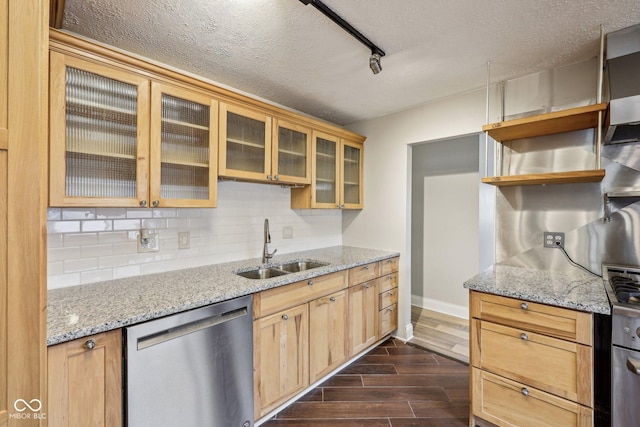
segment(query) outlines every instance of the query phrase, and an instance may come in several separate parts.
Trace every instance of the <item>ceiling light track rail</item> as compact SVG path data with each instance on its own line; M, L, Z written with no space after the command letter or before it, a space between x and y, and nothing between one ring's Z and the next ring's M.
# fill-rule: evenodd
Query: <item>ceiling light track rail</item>
M366 37L331 9L320 0L300 0L305 6L310 4L330 19L344 30L371 50L370 66L374 74L379 73L382 69L380 62L380 58L385 56L385 52Z

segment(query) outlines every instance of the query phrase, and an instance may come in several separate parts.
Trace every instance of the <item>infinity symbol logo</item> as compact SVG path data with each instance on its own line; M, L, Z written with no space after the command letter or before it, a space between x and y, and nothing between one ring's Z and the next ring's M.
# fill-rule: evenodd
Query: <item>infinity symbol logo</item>
M41 401L38 399L33 399L28 402L23 399L17 399L14 403L14 409L19 412L24 412L28 408L33 412L37 412L41 409L42 405Z

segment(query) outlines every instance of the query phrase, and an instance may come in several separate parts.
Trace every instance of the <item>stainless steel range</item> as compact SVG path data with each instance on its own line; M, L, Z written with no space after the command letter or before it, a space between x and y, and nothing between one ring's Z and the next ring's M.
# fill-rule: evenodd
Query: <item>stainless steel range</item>
M638 396L640 396L640 267L613 265L603 265L603 277L609 298L612 305L611 366L611 400L612 426L617 427L640 426L640 411L638 411Z

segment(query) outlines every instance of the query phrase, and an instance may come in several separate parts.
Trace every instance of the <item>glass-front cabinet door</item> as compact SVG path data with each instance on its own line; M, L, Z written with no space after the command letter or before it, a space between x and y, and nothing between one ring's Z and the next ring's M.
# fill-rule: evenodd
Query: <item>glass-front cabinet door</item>
M230 177L259 181L268 181L272 178L271 173L271 131L272 121L271 117L263 113L234 105L220 102L219 143L219 176Z
M312 206L319 208L334 208L339 207L340 199L340 188L338 183L340 167L340 143L339 138L332 135L317 132L313 132L314 164L315 175L313 181Z
M311 130L306 127L288 122L278 119L275 123L273 137L272 160L272 179L283 183L304 184L310 184L311 180Z
M50 58L50 206L114 206L133 207L146 204L148 199L149 125L149 81L143 77L117 69L52 52Z
M363 207L362 198L362 190L363 168L362 169L363 154L362 145L348 141L342 139L342 166L341 170L342 190L342 195L340 207L348 209L360 209Z
M151 92L151 134L150 197L152 207L214 207L216 203L217 175L217 139L218 105L216 100L206 95L180 88L159 83L153 81Z

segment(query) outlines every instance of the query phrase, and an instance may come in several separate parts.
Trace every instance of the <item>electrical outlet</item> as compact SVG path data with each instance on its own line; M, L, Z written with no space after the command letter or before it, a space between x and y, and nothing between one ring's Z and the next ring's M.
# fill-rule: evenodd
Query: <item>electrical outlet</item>
M151 252L159 252L159 242L158 233L151 230L146 229L142 229L138 236L138 253Z
M549 248L564 248L565 242L565 233L561 232L554 232L544 231L543 234L543 241L544 247Z
M178 232L178 248L181 249L189 249L190 247L190 232L186 231L187 232Z

